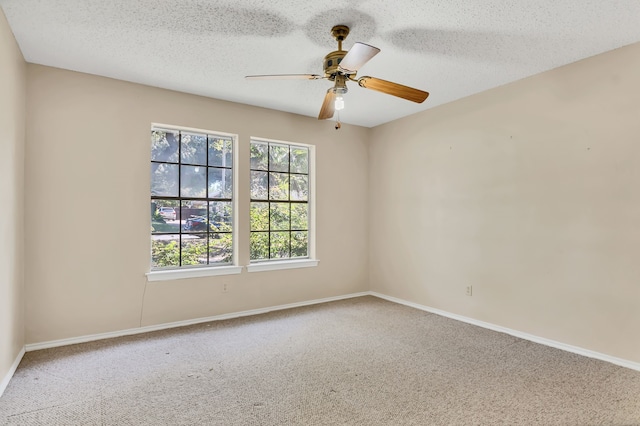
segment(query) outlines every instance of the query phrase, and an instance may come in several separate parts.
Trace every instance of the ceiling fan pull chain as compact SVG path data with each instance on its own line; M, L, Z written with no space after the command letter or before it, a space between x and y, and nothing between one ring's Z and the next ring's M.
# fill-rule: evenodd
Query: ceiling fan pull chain
M336 122L335 129L338 130L341 128L340 115L340 110L336 111Z

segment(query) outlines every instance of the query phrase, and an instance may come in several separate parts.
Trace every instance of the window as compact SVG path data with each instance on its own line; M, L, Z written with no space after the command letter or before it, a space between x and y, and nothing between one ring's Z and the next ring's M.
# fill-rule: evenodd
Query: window
M310 150L308 146L252 139L250 150L250 180L251 184L250 225L250 261L255 262L276 259L309 258L309 205L310 195L309 167Z
M151 131L151 270L172 269L184 267L230 265L234 263L234 184L233 177L235 137L209 132L153 127Z

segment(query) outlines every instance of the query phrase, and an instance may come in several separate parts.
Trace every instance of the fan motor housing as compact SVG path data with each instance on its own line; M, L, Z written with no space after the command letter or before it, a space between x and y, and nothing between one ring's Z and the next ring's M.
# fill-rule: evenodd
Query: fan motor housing
M324 57L324 64L323 62L325 76L330 80L334 80L336 76L339 72L338 66L344 57L349 51L339 50L331 52Z

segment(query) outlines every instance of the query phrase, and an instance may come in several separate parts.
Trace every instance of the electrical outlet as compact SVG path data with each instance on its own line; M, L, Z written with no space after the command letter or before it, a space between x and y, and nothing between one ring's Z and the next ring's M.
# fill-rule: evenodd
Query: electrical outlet
M466 288L466 295L468 296L472 296L472 286L470 285L469 284Z
M227 293L228 291L228 286L225 282L223 285L222 291L223 293Z

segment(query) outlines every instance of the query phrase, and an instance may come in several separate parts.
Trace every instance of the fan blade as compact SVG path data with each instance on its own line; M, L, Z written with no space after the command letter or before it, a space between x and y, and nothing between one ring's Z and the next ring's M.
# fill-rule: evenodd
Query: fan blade
M318 118L319 120L323 120L328 119L333 117L335 110L335 93L330 89L329 89L324 99Z
M363 65L380 52L380 49L357 41L344 57L340 63L339 68L348 74L357 72Z
M358 84L362 87L388 94L421 104L429 95L429 93L424 91L399 84L376 78L367 76L358 79Z
M286 79L299 79L314 80L323 78L323 76L312 74L284 74L280 75L255 75L245 76L246 79L260 79L265 80Z

